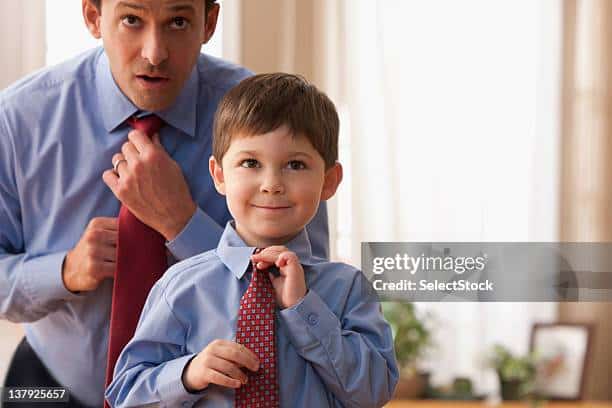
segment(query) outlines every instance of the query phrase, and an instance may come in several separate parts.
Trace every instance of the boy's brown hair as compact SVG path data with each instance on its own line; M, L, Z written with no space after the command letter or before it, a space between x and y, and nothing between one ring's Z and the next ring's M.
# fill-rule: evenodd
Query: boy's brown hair
M294 136L302 135L306 137L324 160L327 169L334 165L338 157L338 143L339 119L334 105L327 96L300 76L283 73L269 73L252 76L242 81L228 92L220 103L215 116L213 136L213 155L219 164L230 145L231 139L239 133L243 136L249 136L271 132L285 124Z

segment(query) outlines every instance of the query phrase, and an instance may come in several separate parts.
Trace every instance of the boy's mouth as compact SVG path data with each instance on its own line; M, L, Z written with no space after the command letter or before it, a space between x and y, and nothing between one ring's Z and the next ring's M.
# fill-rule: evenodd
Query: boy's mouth
M265 205L258 205L252 204L253 207L261 209L272 210L280 210L292 208L289 206L283 206Z

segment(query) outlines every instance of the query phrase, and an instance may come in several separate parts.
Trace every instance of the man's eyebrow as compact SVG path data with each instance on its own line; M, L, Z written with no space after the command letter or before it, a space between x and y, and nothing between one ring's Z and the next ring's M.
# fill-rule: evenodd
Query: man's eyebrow
M191 4L175 4L167 7L167 9L174 12L185 11L190 11L194 13L195 13L195 9L193 5Z
M144 6L139 4L126 2L124 1L122 1L118 3L117 7L121 7L135 9L140 10L144 10L147 8Z

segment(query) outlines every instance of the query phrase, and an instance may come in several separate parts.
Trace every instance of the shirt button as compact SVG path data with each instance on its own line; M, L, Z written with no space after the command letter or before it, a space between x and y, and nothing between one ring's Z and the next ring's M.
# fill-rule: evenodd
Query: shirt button
M314 313L310 313L307 318L308 322L311 326L314 326L318 324L319 318L318 320L318 315Z

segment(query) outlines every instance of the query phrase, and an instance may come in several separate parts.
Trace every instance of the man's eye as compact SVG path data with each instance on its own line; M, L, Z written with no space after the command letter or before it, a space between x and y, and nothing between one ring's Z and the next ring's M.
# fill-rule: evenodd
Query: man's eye
M306 167L304 163L304 162L297 160L293 160L288 163L288 167L292 170L298 170L305 169Z
M246 159L241 162L241 167L250 168L254 168L259 167L259 164L257 160L253 159Z
M183 29L187 28L189 23L187 19L183 17L177 17L173 19L171 24L172 28L179 29Z
M129 27L136 27L140 26L141 21L139 17L132 15L127 15L123 17L122 16L122 20L123 24Z

